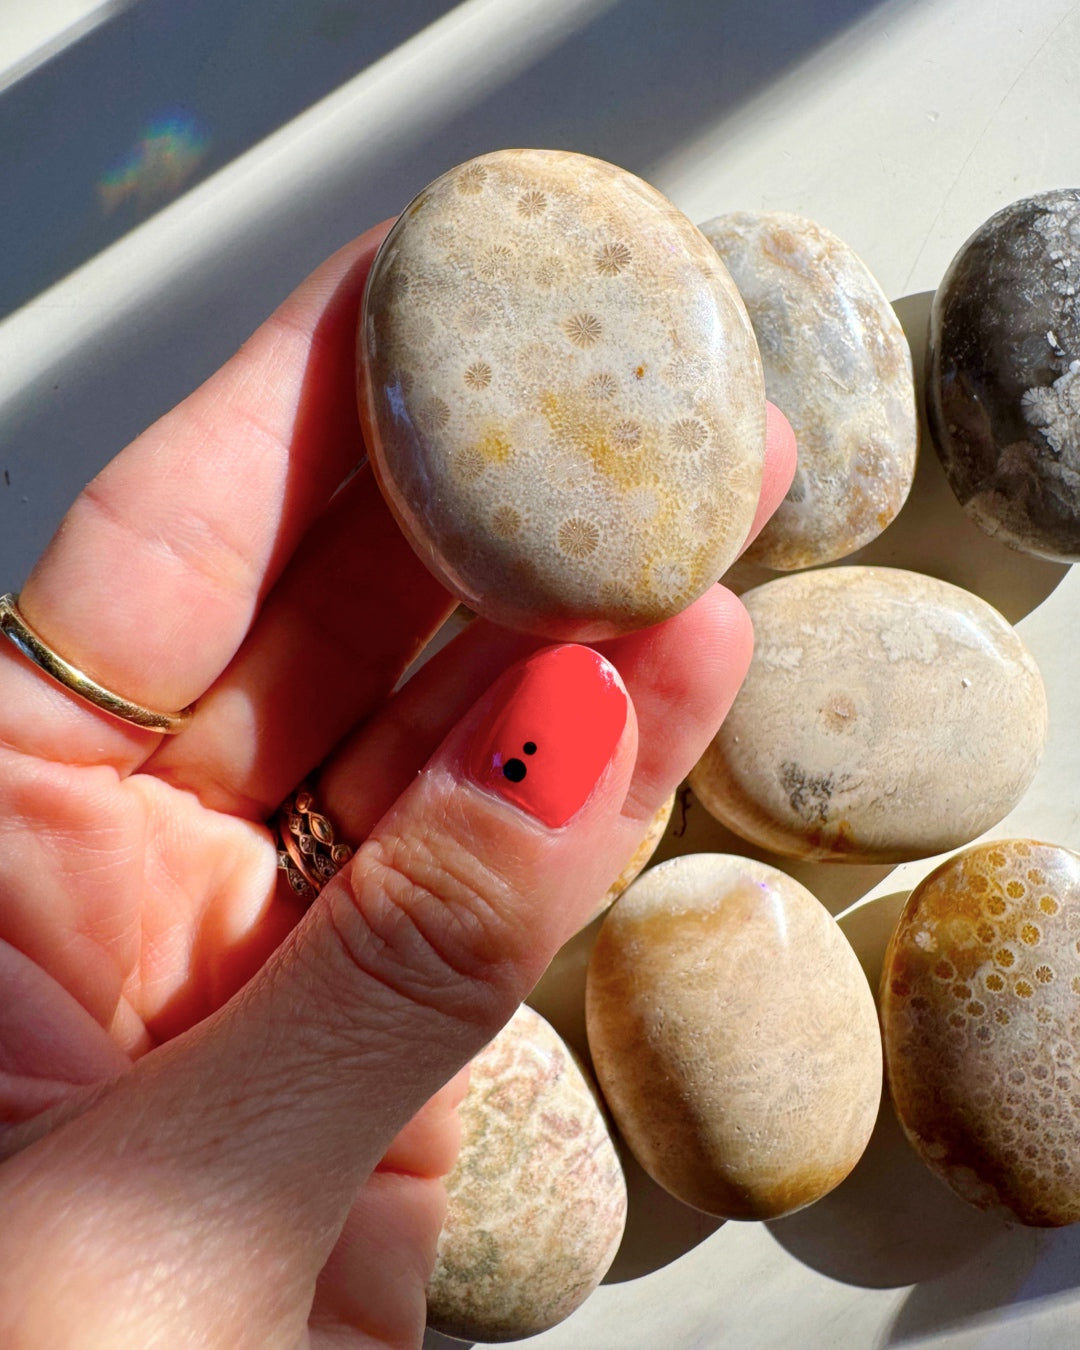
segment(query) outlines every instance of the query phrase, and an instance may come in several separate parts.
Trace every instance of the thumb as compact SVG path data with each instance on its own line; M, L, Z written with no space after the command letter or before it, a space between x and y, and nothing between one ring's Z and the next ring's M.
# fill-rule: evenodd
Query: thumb
M628 850L623 806L634 769L638 736L632 706L615 668L587 646L547 647L505 673L455 730L266 967L219 1014L144 1058L86 1111L11 1160L0 1193L10 1239L0 1238L0 1258L15 1288L42 1291L42 1270L51 1271L69 1296L72 1273L87 1269L88 1249L97 1265L87 1278L129 1284L132 1248L142 1270L155 1272L154 1321L207 1334L207 1343L276 1344L283 1327L301 1333L316 1276L333 1247L357 1193L404 1124L505 1022L564 940L585 922ZM234 1341L222 1340L223 1309L239 1320ZM44 1295L51 1316L57 1290Z
M273 1028L281 1043L270 1066L273 1080L310 1074L323 1111L333 1110L347 1127L349 1153L356 1160L356 1113L362 1108L369 1136L365 1166L370 1168L411 1115L495 1034L535 983L560 945L585 923L627 851L625 834L616 828L633 772L638 738L630 701L615 667L587 646L567 645L542 650L505 673L449 738L356 854L350 868L328 887L291 942L238 1006L235 1016L244 1041L249 1023ZM334 1083L324 1083L328 1061L334 1065Z

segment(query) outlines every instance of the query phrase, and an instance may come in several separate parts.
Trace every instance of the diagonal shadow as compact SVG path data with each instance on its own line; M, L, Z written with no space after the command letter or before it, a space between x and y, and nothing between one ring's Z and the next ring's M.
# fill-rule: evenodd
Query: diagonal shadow
M175 196L211 174L450 8L446 0L398 0L392 5L360 6L341 0L299 5L293 0L187 0L141 0L121 11L0 92L0 139L6 171L0 183L0 258L0 318L145 220ZM134 150L135 160L126 165L125 153Z
M875 0L834 0L827 6L791 6L788 0L765 0L753 7L707 0L623 0L608 7L567 40L445 118L437 111L393 135L363 137L318 186L317 195L281 191L245 236L216 251L192 242L190 261L132 311L95 315L95 335L54 368L42 367L0 410L0 577L17 589L75 493L121 446L205 379L309 270L362 228L400 210L422 186L457 161L501 145L527 144L580 149L640 172L748 99L877 4ZM135 75L142 48L127 52L121 43L104 86L62 80L47 66L27 79L48 80L53 94L40 105L50 135L78 140L81 121L109 123L107 90ZM0 230L22 236L76 234L90 225L53 179L29 192L7 159ZM235 79L234 95L261 103L278 67L267 61L226 65L223 74ZM376 25L382 45L441 7L416 1L395 8L399 29ZM0 144L19 146L19 161L28 172L49 156L21 145L34 123L22 119L17 127L0 128ZM152 112L187 102L200 114L190 90L173 85ZM82 150L98 176L107 168L101 144ZM104 43L122 30L108 23L86 40ZM252 25L264 26L264 6L245 6ZM339 0L323 0L319 13L356 8ZM210 52L200 72L207 79L222 68ZM213 139L223 157L231 136L222 128ZM530 34L525 5L520 42L526 53ZM309 62L312 53L301 45L289 59ZM145 0L148 15L159 12L165 0ZM226 14L238 15L244 0L230 0ZM378 44L357 50L356 60L368 59ZM238 28L230 37L230 51L241 44Z
M124 234L175 195L205 178L454 7L445 0L398 0L394 5L362 6L343 0L297 5L294 0L185 0L139 0L0 92L0 136L6 171L0 186L0 220L4 234L0 280L0 317ZM514 93L482 101L455 127L430 129L450 153L429 161L438 166L377 212L390 215L435 173L473 152L497 144L552 144L595 153L620 151L619 161L639 170L708 119L735 105L877 1L838 0L826 7L797 7L771 0L753 8L704 0L622 0L582 29L576 39L514 81ZM142 164L143 184L133 181L115 210L98 210L105 178L147 129L172 119L175 136L159 148L173 163L157 165L159 192L149 191L155 165Z
M1052 1301L1064 1303L1072 1330L1055 1343L1063 1346L1075 1344L1080 1282L1080 1232L1075 1228L1043 1230L1012 1226L1003 1231L969 1259L942 1274L919 1283L905 1298L882 1344L886 1347L927 1344L928 1339L972 1331L991 1322L997 1330L994 1344L1002 1346L1030 1345L1031 1320L1038 1304Z

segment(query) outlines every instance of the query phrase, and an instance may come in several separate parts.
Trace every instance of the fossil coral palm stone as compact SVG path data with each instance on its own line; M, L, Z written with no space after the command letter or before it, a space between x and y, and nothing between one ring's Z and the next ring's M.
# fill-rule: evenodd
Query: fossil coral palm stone
M612 165L574 153L509 149L480 157L445 173L412 202L380 249L367 286L360 336L361 411L377 478L408 539L438 577L473 609L498 622L555 637L590 640L657 622L684 607L707 589L732 562L752 522L760 485L764 444L764 382L752 329L734 284L702 234L652 187Z
M964 1199L1030 1225L1055 1226L1080 1221L1080 856L1062 847L1026 840L998 840L979 845L947 861L918 886L908 901L886 957L880 1000L890 1090L901 1124L925 1163Z
M695 794L711 813L742 837L782 855L864 862L897 862L958 848L998 822L1022 796L1038 766L1047 730L1047 705L1040 673L1015 630L984 600L937 578L898 569L844 566L778 578L743 595L757 636L750 670L729 715L689 778Z
M587 987L588 1042L600 1082L621 1132L645 1171L684 1202L714 1214L741 1219L775 1218L814 1201L841 1181L861 1157L876 1119L881 1083L881 1048L873 997L855 954L834 919L808 890L780 871L755 861L726 855L700 854L677 857L646 872L622 895L604 922L590 962Z
M1019 550L1061 561L1080 561L1080 189L1050 191L1013 203L987 220L957 253L936 293L931 311L926 397L930 430L952 489L969 515L990 535Z
M913 480L918 442L916 405L910 349L900 323L879 284L853 250L830 231L808 219L782 212L738 212L715 218L700 227L724 261L747 306L763 361L767 396L784 411L797 437L798 467L788 496L746 553L750 560L784 571L836 560L858 549L878 535L900 511Z
M448 1204L428 1292L428 1323L448 1334L468 1340L501 1341L535 1334L568 1317L591 1293L611 1264L621 1239L626 1215L626 1190L621 1166L593 1091L557 1033L531 1008L524 1006L472 1063L469 1089L461 1108L462 1141L460 1155L447 1181Z
M649 823L644 836L616 879L611 883L596 913L600 913L609 908L639 875L650 861L663 839L672 815L676 798L674 793L658 809Z

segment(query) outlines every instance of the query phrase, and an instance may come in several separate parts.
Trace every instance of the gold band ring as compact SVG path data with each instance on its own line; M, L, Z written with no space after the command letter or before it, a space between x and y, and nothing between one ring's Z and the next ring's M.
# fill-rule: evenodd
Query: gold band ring
M278 866L284 871L294 891L303 898L313 899L352 856L353 851L348 845L335 841L333 828L329 820L315 808L313 796L306 784L302 785L279 806L274 821L279 841Z
M17 594L0 595L0 631L34 664L67 690L99 710L137 727L165 734L177 734L191 718L193 706L174 713L156 711L130 701L102 686L58 654L29 626L19 610Z

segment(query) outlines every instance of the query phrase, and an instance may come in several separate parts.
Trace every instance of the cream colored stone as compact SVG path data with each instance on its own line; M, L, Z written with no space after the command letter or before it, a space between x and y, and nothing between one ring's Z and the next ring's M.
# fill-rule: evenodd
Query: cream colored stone
M837 1185L861 1157L875 1122L881 1086L881 1051L874 1001L856 956L833 917L804 887L775 868L736 856L701 854L678 857L648 870L617 902L603 924L589 967L586 999L589 1044L598 1078L620 1131L640 1163L658 1183L689 1204L713 1214L740 1219L774 1218L810 1203Z
M443 175L412 202L381 248L368 282L360 335L361 412L376 475L408 539L437 576L471 608L500 623L566 639L593 640L662 620L701 595L732 562L751 524L759 494L764 448L764 384L756 345L743 303L715 252L698 230L653 188L616 167L581 155L543 150L507 150L485 155Z
M1025 792L1041 757L1047 730L1047 708L1041 675L1018 635L996 610L972 594L933 577L897 569L841 567L776 579L742 596L753 620L757 644L748 676L721 730L689 778L696 796L715 817L748 841L786 856L866 862L895 862L940 853L970 841L1000 820Z
M484 1342L515 1339L539 1332L565 1319L592 1292L613 1261L625 1224L626 1192L621 1166L593 1092L565 1044L537 1012L524 1005L473 1062L469 1090L461 1108L462 1142L458 1162L447 1181L448 1205L428 1294L428 1324L449 1335Z
M1080 1221L1080 856L1067 849L1028 840L998 840L976 846L947 861L914 889L887 952L881 987L881 1010L889 1081L896 1112L910 1140L927 1165L965 1200L1030 1225L1055 1226Z
M879 284L856 253L834 234L810 220L783 212L738 212L715 218L700 227L724 261L747 306L763 360L767 397L784 411L796 434L799 464L789 494L745 555L752 561L785 571L832 561L853 552L877 536L901 510L913 480L919 442L911 353L901 325Z
M661 806L653 817L641 842L607 892L593 917L609 908L639 875L652 857L662 840L674 808L675 798L674 793Z

